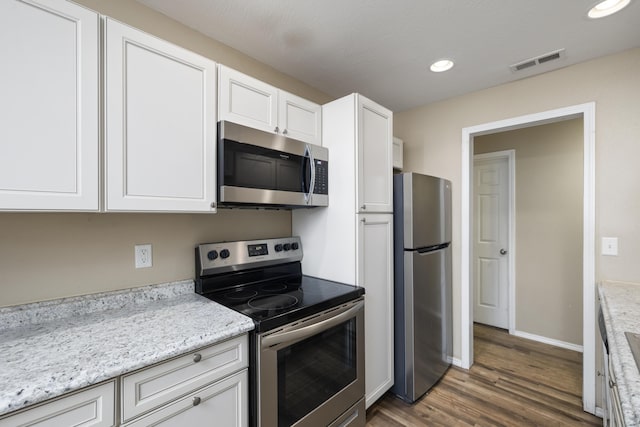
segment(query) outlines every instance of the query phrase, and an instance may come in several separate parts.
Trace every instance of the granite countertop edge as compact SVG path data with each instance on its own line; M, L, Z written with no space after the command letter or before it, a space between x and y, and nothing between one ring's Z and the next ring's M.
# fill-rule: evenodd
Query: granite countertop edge
M640 303L640 284L614 281L602 281L598 287L600 302L603 312L609 345L611 362L619 392L621 405L626 425L633 426L640 425L640 373L639 368L636 364L624 332L627 331L639 333L640 313L637 309Z
M193 279L131 289L0 308L0 417L30 406L119 376L249 332L254 326L252 319L194 293Z

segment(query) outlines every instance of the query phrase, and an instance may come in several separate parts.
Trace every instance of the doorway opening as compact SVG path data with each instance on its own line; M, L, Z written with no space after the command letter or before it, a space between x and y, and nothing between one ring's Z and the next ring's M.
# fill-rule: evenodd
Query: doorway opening
M583 207L582 284L583 306L582 338L583 344L583 407L586 412L595 413L596 378L595 363L595 142L595 103L592 102L484 124L462 129L462 157L461 256L461 366L467 369L473 364L473 282L471 265L473 252L473 203L471 190L473 183L473 142L475 137L510 130L525 128L577 118L583 118Z

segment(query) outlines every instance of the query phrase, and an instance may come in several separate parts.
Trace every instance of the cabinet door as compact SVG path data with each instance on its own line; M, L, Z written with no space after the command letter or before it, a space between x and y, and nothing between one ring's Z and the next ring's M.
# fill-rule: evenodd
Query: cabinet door
M157 426L170 427L197 426L210 426L241 427L248 426L248 375L246 369L238 373L188 395L171 403L157 411L125 425L127 427Z
M278 112L278 89L254 78L224 66L219 66L219 98L218 119L229 121L268 132L277 132Z
M209 347L200 349L195 352L124 376L121 381L121 390L122 402L121 409L123 422L170 402L207 384L221 379L248 366L248 339L246 334Z
M94 211L99 209L99 68L99 18L96 13L70 2L60 0L26 1L2 0L0 4L0 55L2 59L2 76L0 86L0 210L71 210Z
M358 222L358 234L357 257L358 261L357 284L365 288L365 331L369 331L365 337L365 362L366 406L368 407L383 395L393 384L394 378L393 303L394 299L393 286L393 214L360 214L356 215Z
M619 391L610 356L606 357L607 363L607 369L608 387L606 399L607 406L608 424L604 424L613 427L625 427L624 414L620 401Z
M115 380L101 385L89 388L79 392L35 407L6 418L0 419L0 427L30 426L41 427L75 426L80 427L110 427L115 425Z
M105 52L105 91L106 209L110 211L214 211L216 186L215 159L216 126L215 117L215 63L208 59L110 19L106 19Z
M322 145L322 135L321 131L322 125L322 107L319 105L305 99L284 91L279 91L279 130L285 136L313 144Z
M358 178L357 211L362 213L379 212L392 212L392 131L393 127L391 111L369 100L363 96L359 96L357 109L358 119L358 150L357 173Z

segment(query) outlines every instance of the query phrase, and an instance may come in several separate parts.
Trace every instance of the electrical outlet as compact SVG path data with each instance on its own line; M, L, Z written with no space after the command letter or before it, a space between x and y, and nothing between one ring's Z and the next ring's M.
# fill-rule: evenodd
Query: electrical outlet
M146 244L144 245L135 245L135 268L145 268L152 267L152 248L151 244Z
M601 251L602 255L614 256L618 256L618 237L602 237L602 244Z

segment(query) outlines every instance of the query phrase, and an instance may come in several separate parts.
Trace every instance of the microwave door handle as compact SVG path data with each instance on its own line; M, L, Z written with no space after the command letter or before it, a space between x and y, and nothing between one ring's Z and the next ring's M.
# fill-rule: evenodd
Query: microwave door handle
M313 155L309 145L305 145L305 151L304 155L306 163L308 161L310 173L309 187L308 192L304 194L306 204L311 204L311 199L314 191L315 185L315 163ZM303 179L306 183L306 170ZM305 186L304 186L306 191L306 185Z

